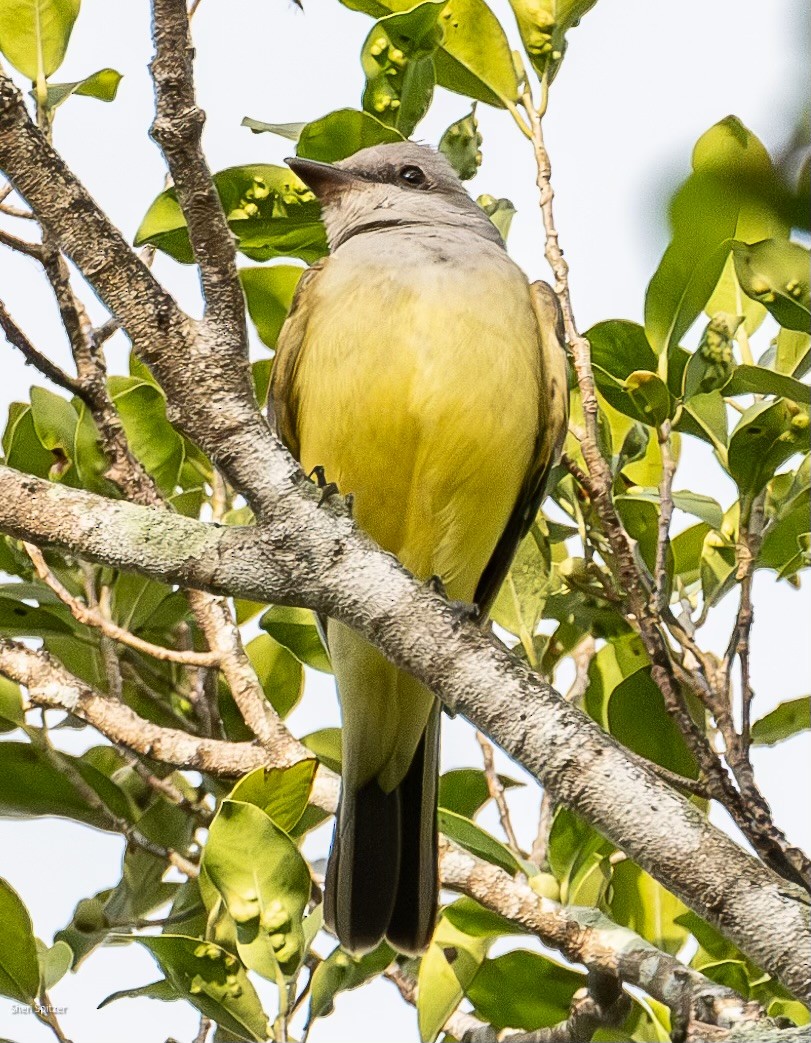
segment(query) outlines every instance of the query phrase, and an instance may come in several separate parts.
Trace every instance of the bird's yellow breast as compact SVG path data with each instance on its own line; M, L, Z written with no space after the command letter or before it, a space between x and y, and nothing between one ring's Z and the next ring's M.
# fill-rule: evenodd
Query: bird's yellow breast
M419 577L441 576L451 597L468 601L508 519L530 465L538 427L540 374L538 333L526 279L500 246L472 236L452 255L427 241L423 250L398 251L396 237L387 233L385 258L375 252L372 235L348 242L330 259L319 277L295 376L301 463L306 472L319 465L344 494L353 493L357 523ZM405 254L418 260L407 265L397 261Z

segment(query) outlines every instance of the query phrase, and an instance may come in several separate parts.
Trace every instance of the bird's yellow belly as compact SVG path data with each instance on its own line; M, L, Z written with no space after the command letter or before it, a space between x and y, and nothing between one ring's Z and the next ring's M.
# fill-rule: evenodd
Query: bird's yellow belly
M357 523L419 578L439 575L452 598L472 600L478 580L505 526L529 467L538 425L539 370L537 329L524 278L508 261L503 278L481 271L449 271L438 265L405 279L399 270L377 271L373 279L359 281L335 266L308 327L296 377L301 464L306 472L319 465L344 494L353 493Z

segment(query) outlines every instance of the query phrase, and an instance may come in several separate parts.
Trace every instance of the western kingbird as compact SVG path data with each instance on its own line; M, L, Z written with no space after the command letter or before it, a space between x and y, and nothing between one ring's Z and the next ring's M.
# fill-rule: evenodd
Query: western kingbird
M538 511L547 475L559 452L567 424L567 379L560 312L550 286L529 281L508 255L496 226L468 194L442 153L409 142L369 147L334 165L297 158L287 163L315 193L321 204L331 255L304 272L277 344L269 406L278 434L307 473L322 466L325 479L353 498L356 523L418 578L439 577L450 599L476 604L485 617L517 547ZM385 938L399 951L418 954L430 941L437 908L437 826L439 704L423 685L388 662L372 645L346 626L329 619L326 633L342 709L342 793L325 886L325 919L346 949L360 954Z

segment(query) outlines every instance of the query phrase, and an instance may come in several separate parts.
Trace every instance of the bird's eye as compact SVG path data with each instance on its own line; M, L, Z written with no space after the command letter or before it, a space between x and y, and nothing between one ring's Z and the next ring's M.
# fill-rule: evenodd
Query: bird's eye
M400 180L413 187L418 187L423 186L426 182L426 177L423 171L417 166L410 165L402 167L398 173Z

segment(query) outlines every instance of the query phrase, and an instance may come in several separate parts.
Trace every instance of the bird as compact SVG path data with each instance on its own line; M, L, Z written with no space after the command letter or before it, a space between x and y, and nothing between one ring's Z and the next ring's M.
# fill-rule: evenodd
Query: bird
M438 580L449 600L473 606L484 621L518 546L537 514L550 470L558 459L567 426L567 366L560 309L551 286L529 280L508 254L499 230L467 191L444 155L428 146L407 141L367 147L334 164L294 157L285 162L319 200L330 253L304 272L277 342L269 394L269 421L302 469L352 500L355 523L421 581ZM341 622L328 619L324 628L342 709L342 786L325 883L324 917L346 951L362 955L385 940L400 953L419 955L430 943L438 908L437 809L440 703L424 685L389 662L372 644Z

